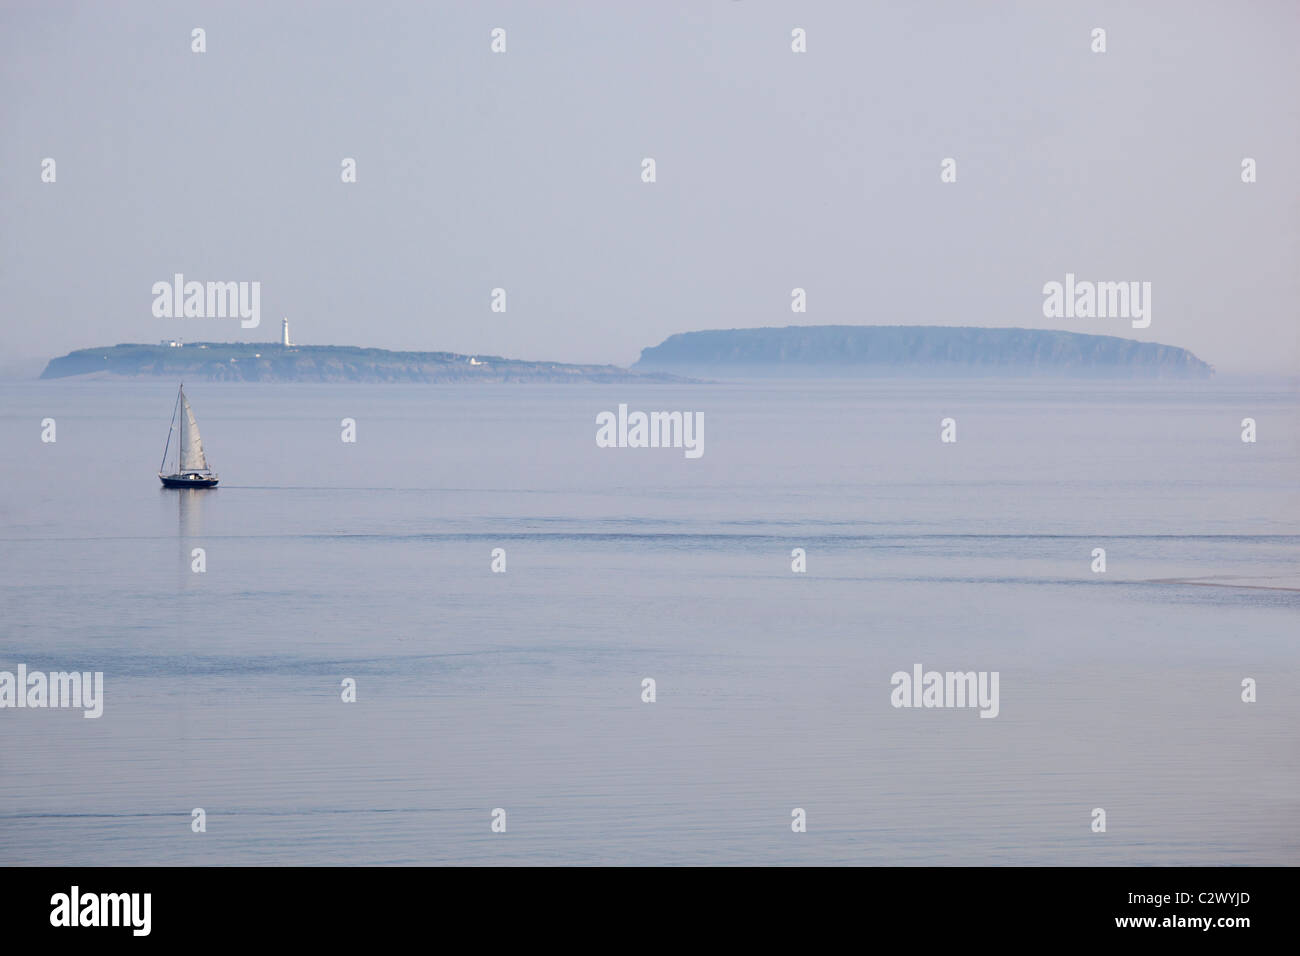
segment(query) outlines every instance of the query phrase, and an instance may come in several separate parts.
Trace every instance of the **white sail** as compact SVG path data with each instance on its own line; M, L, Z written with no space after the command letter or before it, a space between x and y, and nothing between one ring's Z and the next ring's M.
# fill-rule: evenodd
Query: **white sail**
M191 407L182 390L181 395L183 410L183 416L180 429L180 452L179 467L180 471L206 471L208 468L198 427Z

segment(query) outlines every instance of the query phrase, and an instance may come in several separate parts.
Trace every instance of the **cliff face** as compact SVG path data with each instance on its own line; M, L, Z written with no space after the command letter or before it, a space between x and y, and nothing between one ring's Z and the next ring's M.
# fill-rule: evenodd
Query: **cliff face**
M644 350L634 369L721 375L799 374L820 377L837 377L863 375L1160 377L1209 378L1214 369L1185 349L1109 336L1049 330L921 326L798 326L794 327L702 331L672 335L661 344Z
M582 365L514 360L490 356L469 356L443 352L398 352L342 346L284 346L270 343L188 343L182 347L125 345L79 350L50 361L40 377L46 379L92 374L101 377L133 377L162 376L193 381L477 383L526 382L570 382L599 383L677 381L677 377L662 373L638 373L614 366Z

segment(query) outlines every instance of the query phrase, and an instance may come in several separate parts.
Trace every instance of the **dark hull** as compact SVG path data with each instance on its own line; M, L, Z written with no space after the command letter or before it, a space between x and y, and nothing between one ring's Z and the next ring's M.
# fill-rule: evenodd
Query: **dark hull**
M185 477L178 475L167 476L159 475L160 480L165 488L209 488L217 486L219 480L216 476Z

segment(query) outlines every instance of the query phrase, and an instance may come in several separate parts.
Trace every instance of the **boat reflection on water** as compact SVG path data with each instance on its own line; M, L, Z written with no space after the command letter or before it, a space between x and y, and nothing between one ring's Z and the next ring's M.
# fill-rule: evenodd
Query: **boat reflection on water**
M203 516L205 491L191 488L179 490L176 494L178 511L178 568L182 578L181 587L188 588L198 583L198 575L206 572L206 552L202 539L204 528Z

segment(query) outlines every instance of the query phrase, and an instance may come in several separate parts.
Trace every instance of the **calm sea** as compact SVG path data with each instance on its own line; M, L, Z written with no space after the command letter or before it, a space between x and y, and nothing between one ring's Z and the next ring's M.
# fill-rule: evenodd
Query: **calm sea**
M59 709L0 709L0 862L47 864L797 864L1300 864L1300 416L1295 391L1265 386L879 382L678 386L276 386L194 384L187 389L221 488L206 492L163 491L155 477L175 396L175 383L13 383L0 385L0 669L103 671L104 716ZM691 461L678 449L597 449L595 416L618 407L704 412L704 456ZM924 669L1000 672L1000 711L892 708L890 675ZM940 442L940 419L956 420L957 443ZM356 443L340 441L342 418L356 419ZM806 549L807 573L791 572L792 549ZM807 833L791 832L792 809L806 810ZM1256 419L1258 442L1240 440L1245 417ZM192 809L204 808L207 832L191 832ZM55 419L57 442L40 441L44 418ZM491 832L493 809L506 810L506 833ZM1093 808L1106 810L1106 833L1092 832ZM642 679L655 679L657 701L642 702ZM1244 678L1257 682L1257 702L1241 701ZM340 700L344 679L356 680L356 703ZM1105 548L1107 571L1092 572L1094 548ZM192 549L204 549L206 572L192 572ZM506 573L490 569L496 548L505 549Z

